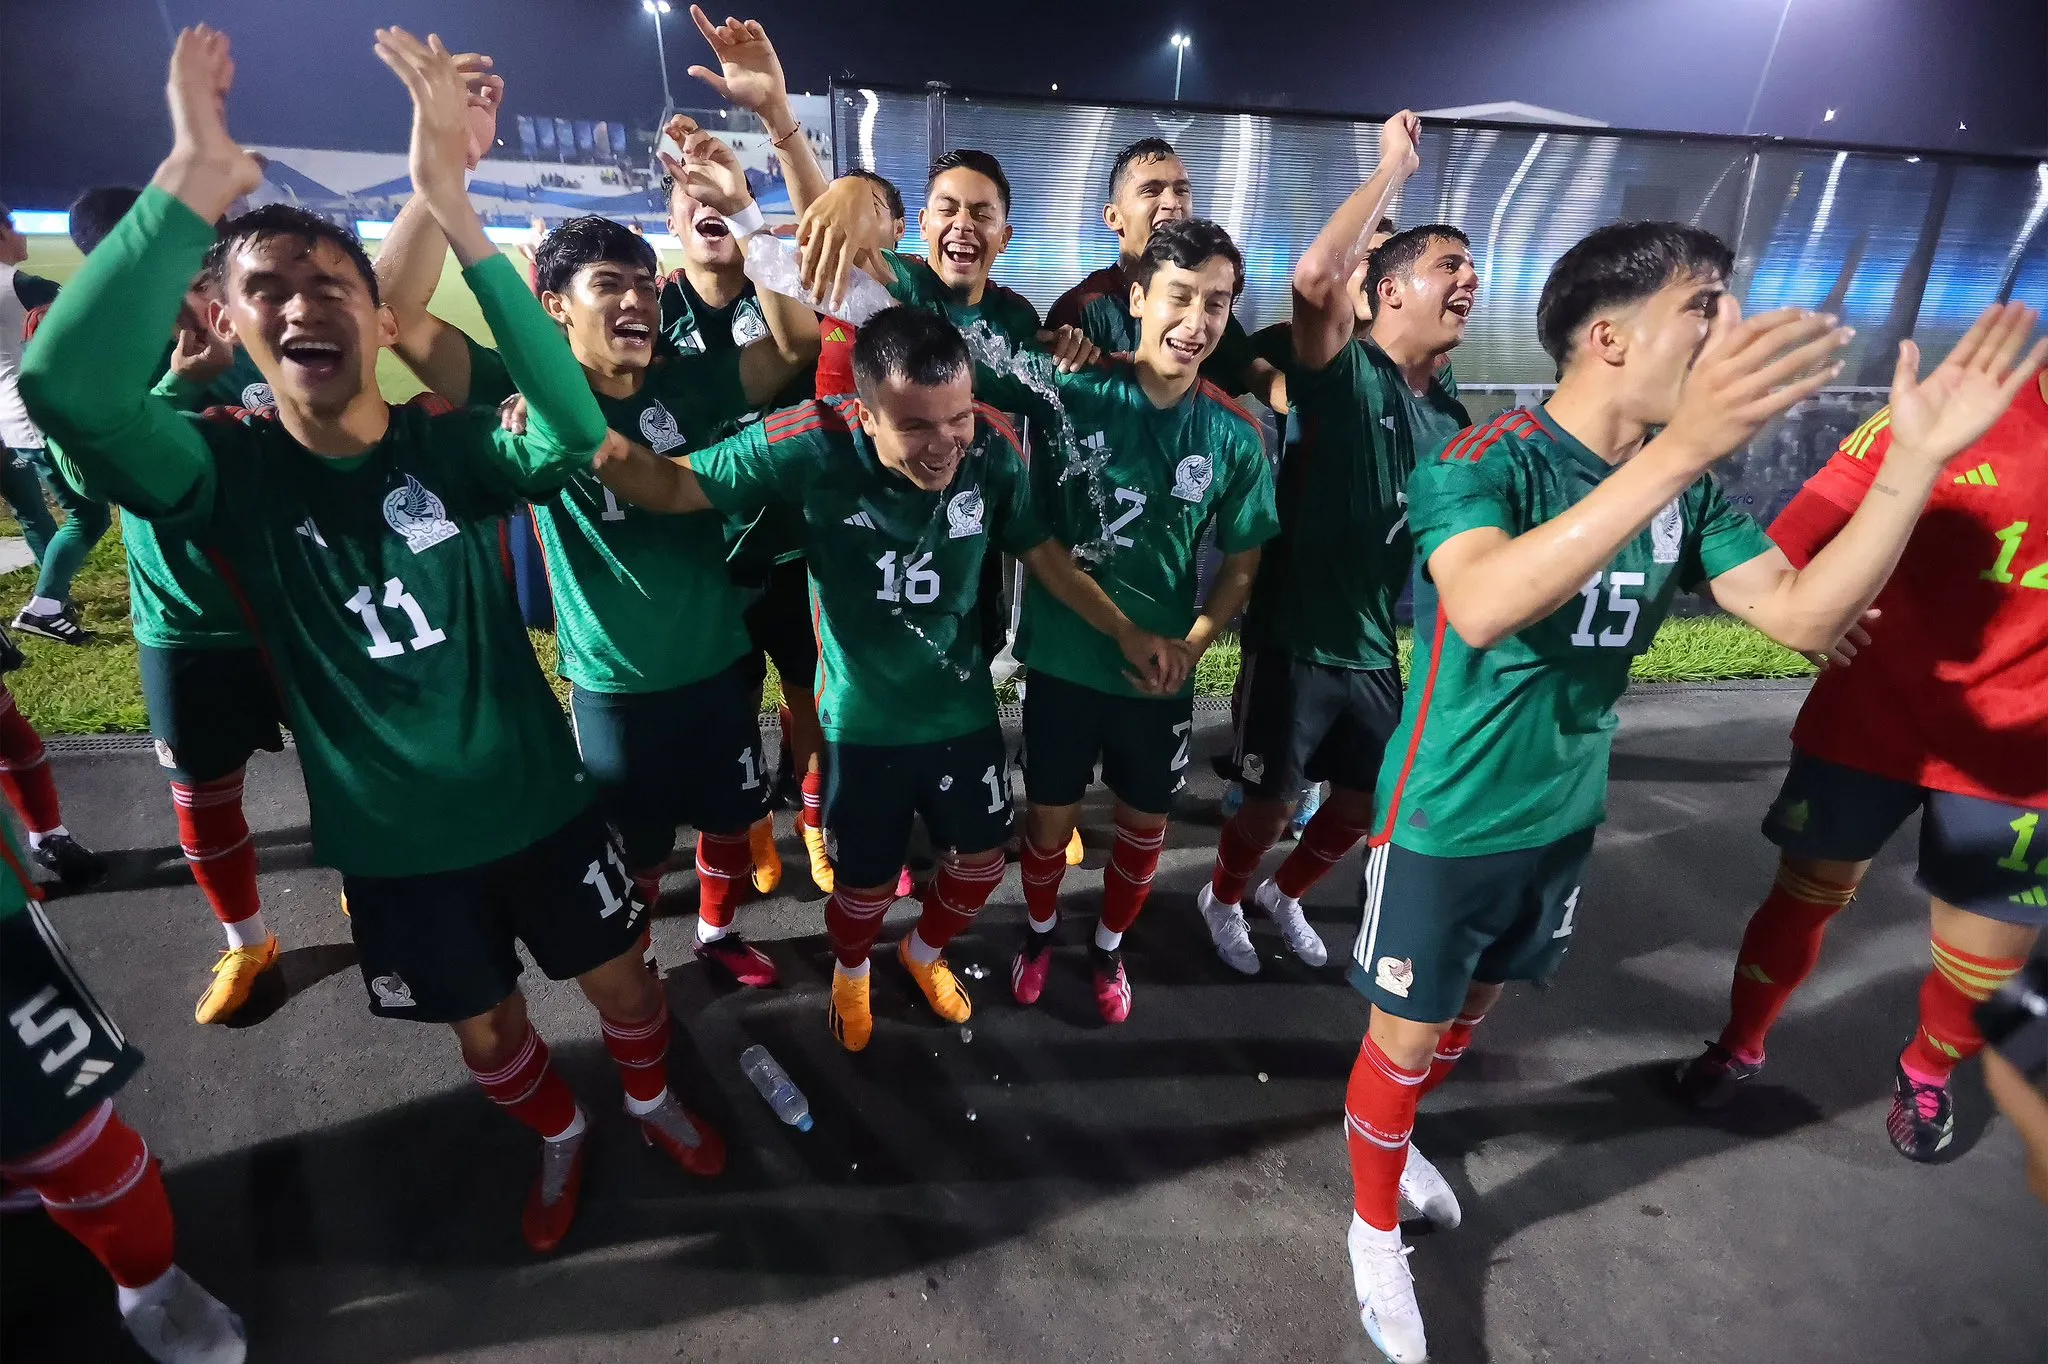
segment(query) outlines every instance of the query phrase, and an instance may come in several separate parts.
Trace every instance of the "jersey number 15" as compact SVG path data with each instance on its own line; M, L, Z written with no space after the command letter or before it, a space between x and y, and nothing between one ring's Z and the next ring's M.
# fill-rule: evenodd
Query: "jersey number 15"
M1585 603L1577 628L1570 638L1570 644L1579 647L1626 647L1631 641L1640 616L1640 603L1623 595L1624 587L1642 588L1647 576L1640 572L1615 571L1592 576L1580 591ZM1604 578L1607 585L1606 602L1608 610L1618 618L1596 634L1594 630L1601 605L1601 585Z

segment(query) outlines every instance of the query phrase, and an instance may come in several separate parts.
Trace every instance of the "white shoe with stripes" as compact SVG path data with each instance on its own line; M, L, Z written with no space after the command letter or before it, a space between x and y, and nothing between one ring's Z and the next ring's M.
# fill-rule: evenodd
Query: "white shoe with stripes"
M1361 1322L1374 1345L1394 1364L1427 1364L1426 1335L1407 1261L1410 1248L1404 1245L1399 1230L1381 1231L1354 1214L1347 1240Z
M1260 967L1257 951L1250 940L1241 905L1221 901L1216 898L1211 885L1205 882L1198 893L1197 906L1205 920L1213 943L1221 959L1235 970L1248 975L1258 974Z
M1399 1194L1403 1203L1416 1214L1442 1229L1454 1229L1460 1225L1463 1213L1455 1192L1434 1165L1420 1153L1411 1139L1407 1149L1406 1161L1399 1182Z
M1283 895L1273 880L1269 878L1260 884L1254 894L1254 901L1264 913L1278 925L1284 940L1296 956L1308 966L1321 967L1328 962L1327 950L1320 936L1306 918L1300 902Z

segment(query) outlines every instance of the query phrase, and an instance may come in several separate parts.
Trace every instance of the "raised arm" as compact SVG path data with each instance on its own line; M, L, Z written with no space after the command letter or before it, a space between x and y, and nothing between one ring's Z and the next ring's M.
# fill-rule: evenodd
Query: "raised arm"
M692 4L691 17L719 61L721 70L715 73L701 64L689 67L690 74L709 84L723 99L758 116L768 130L795 210L800 213L825 192L828 180L791 108L785 79L777 54L759 21L732 19L714 26L700 6Z
M1322 370L1350 339L1357 324L1346 285L1366 255L1372 231L1395 193L1419 167L1420 118L1405 110L1384 124L1380 140L1381 160L1372 175L1343 202L1297 263L1293 276L1293 343L1297 358L1309 370Z

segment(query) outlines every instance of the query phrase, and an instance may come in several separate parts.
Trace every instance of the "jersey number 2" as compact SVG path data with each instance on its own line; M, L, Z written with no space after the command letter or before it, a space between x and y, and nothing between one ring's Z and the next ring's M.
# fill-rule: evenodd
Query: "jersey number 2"
M395 641L385 629L379 615L372 588L361 585L343 605L361 617L372 641L367 650L370 657L380 659L404 654L408 643L413 651L421 651L446 640L445 632L430 625L419 603L404 587L402 580L394 577L384 584L383 608L402 611L415 632L406 645Z

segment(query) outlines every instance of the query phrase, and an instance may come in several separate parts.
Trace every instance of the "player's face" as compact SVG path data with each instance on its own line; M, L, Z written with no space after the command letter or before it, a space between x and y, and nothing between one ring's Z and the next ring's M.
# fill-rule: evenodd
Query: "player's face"
M685 257L693 264L716 270L735 269L743 263L743 256L722 215L691 197L678 186L670 190L668 221L669 230L681 241Z
M1143 252L1155 227L1166 222L1185 219L1192 215L1192 186L1184 165L1176 155L1135 162L1127 168L1125 179L1113 202L1104 209L1104 223L1120 238L1122 254L1131 259Z
M930 249L929 263L945 285L954 291L973 292L985 286L995 258L1008 246L1012 234L997 186L990 178L963 166L943 172L930 186L927 203L919 215L919 228Z
M335 419L364 392L376 392L375 368L378 351L396 338L396 318L372 299L370 288L350 256L334 243L282 235L242 242L228 257L224 291L215 318L217 332L242 346L270 384L280 403L321 419Z
M1453 238L1433 238L1411 269L1384 281L1379 302L1383 313L1390 308L1396 310L1405 332L1427 351L1445 352L1462 342L1476 298L1479 281L1468 247ZM1354 313L1358 313L1365 300L1354 293Z
M652 271L640 265L600 260L577 268L564 292L542 294L542 305L565 330L578 362L601 372L644 369L650 363L659 326L659 282Z
M0 214L0 265L17 266L26 260L28 252L25 237L15 229L7 216Z
M965 368L955 378L936 385L917 385L900 375L891 376L870 395L862 395L859 417L864 430L873 442L880 462L925 491L941 491L952 482L967 447L974 440L975 426L971 371Z
M1176 380L1192 377L1221 341L1230 319L1236 281L1235 268L1227 258L1217 255L1193 270L1167 263L1156 270L1148 286L1132 285L1131 310L1142 326L1138 358L1163 377Z
M1686 275L1670 281L1651 296L1613 320L1616 332L1626 345L1624 357L1625 399L1631 417L1650 425L1666 424L1676 412L1685 382L1703 346L1725 282L1721 278Z

